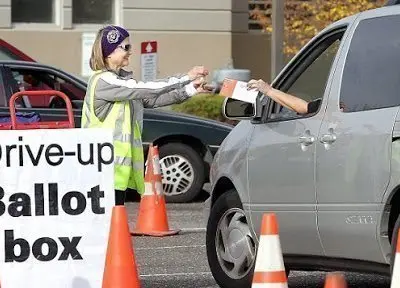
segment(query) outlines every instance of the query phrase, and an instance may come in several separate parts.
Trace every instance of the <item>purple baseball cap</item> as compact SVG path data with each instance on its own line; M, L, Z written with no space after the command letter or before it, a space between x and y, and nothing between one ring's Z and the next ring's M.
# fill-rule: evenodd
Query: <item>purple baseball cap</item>
M112 25L108 25L110 26L106 26L103 30L103 36L101 41L102 47L103 57L106 57L110 55L122 42L125 38L129 37L129 32L125 29L121 27Z

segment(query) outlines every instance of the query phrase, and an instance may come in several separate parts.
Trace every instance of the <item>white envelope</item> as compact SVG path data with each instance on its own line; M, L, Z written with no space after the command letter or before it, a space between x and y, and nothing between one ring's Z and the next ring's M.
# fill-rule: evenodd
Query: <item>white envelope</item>
M222 96L227 97L254 104L259 93L259 91L253 89L248 91L247 86L247 82L231 79L227 78L223 81L221 90L219 94Z

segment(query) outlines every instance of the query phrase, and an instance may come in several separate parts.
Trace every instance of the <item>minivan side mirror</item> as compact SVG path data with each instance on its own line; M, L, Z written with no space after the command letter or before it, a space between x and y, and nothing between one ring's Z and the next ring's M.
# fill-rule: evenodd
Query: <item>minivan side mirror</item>
M256 118L261 116L261 112L259 108L261 106L258 98L257 100L254 104L231 98L227 98L224 100L223 107L223 114L226 118L230 119L239 120L244 120Z

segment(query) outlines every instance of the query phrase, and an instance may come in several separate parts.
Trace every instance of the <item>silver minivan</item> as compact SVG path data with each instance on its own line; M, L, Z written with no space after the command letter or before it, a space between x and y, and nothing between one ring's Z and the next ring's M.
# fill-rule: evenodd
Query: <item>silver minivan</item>
M400 222L400 31L400 6L389 6L363 12L341 20L327 27L312 39L284 68L273 83L273 87L309 101L322 98L319 110L314 114L302 116L287 110L262 95L254 105L236 100L226 99L223 107L226 117L243 120L235 127L222 144L211 167L211 195L206 204L207 233L206 238L208 260L213 276L221 287L249 287L252 279L262 214L266 212L275 212L279 220L280 237L287 273L291 270L346 270L389 274Z

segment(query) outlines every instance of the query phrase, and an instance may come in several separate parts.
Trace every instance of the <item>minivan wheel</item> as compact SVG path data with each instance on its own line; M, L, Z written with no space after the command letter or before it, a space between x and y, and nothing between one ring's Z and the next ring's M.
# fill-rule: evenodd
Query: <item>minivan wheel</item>
M165 199L169 203L178 203L189 202L195 199L202 190L205 179L205 168L204 163L200 155L191 147L185 144L179 143L169 143L161 146L159 149L160 164L162 172L162 181Z
M240 199L234 189L221 195L211 209L207 227L206 238L207 256L209 265L214 278L220 287L226 288L245 287L250 287L251 285L254 267L256 250L256 246L243 210Z
M400 215L399 215L395 223L393 230L391 241L391 251L390 270L390 275L392 275L392 273L394 266L394 262L396 254L396 248L398 236L398 232L400 227Z

